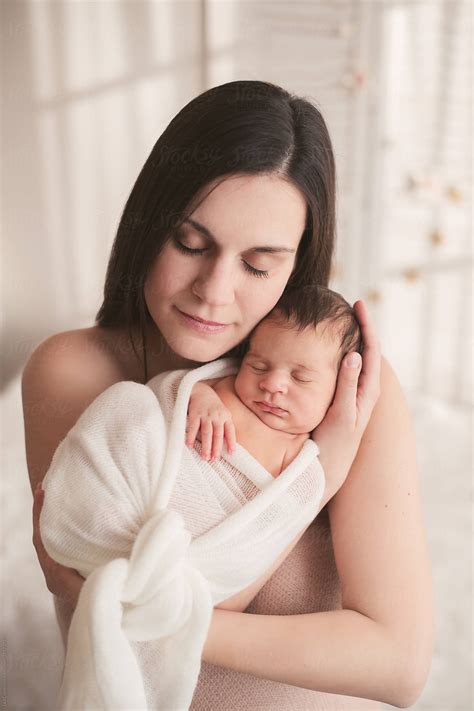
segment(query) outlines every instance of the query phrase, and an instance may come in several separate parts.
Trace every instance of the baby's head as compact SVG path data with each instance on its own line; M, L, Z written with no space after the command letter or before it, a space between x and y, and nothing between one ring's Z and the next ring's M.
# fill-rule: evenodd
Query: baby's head
M295 434L311 432L322 420L334 396L339 367L344 356L351 351L362 352L362 340L359 325L352 308L342 296L325 287L313 285L286 290L271 312L255 327L246 340L241 365L234 382L234 388L241 401L271 428ZM264 402L281 409L273 412Z

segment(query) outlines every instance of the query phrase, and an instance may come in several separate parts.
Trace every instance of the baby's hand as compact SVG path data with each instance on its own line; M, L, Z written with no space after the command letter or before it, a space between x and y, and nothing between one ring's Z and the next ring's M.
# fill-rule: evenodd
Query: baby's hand
M212 461L221 456L223 441L225 437L228 452L232 453L236 440L235 428L230 411L211 387L199 382L193 388L188 409L186 441L187 446L192 447L199 431L201 444L201 455L204 459Z

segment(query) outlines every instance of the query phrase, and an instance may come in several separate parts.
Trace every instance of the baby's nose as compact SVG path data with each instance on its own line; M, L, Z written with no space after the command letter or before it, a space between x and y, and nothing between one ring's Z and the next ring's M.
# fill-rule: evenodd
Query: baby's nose
M260 382L261 389L262 388L272 392L284 391L287 387L286 382L286 378L281 374L274 372L272 372L265 375Z

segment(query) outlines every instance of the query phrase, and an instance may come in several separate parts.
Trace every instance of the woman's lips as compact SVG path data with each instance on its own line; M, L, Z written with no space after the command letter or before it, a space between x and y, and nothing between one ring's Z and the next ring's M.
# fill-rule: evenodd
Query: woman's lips
M257 405L263 410L267 412L269 412L276 415L281 415L287 411L277 407L273 407L264 402L260 401L257 401Z
M176 307L178 312L187 325L197 332L215 334L223 332L230 324L213 325L209 323L197 320L191 316L182 311Z

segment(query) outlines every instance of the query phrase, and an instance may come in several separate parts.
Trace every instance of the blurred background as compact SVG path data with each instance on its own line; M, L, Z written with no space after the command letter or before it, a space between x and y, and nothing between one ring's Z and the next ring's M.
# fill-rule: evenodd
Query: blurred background
M1 374L3 501L2 587L4 600L2 665L6 670L2 693L10 709L52 708L62 666L63 653L52 604L31 540L31 494L26 466L21 401L21 371L37 343L59 331L91 326L100 304L106 265L123 205L150 150L171 119L190 99L208 88L236 79L266 79L315 102L323 113L333 141L338 173L338 244L331 285L352 301L365 298L376 320L383 351L395 369L411 406L417 435L423 507L432 563L437 610L437 640L430 678L414 709L436 711L472 709L472 495L470 430L472 423L472 6L470 0L341 0L327 1L195 0L149 1L93 0L61 1L2 0L2 252L2 370Z

